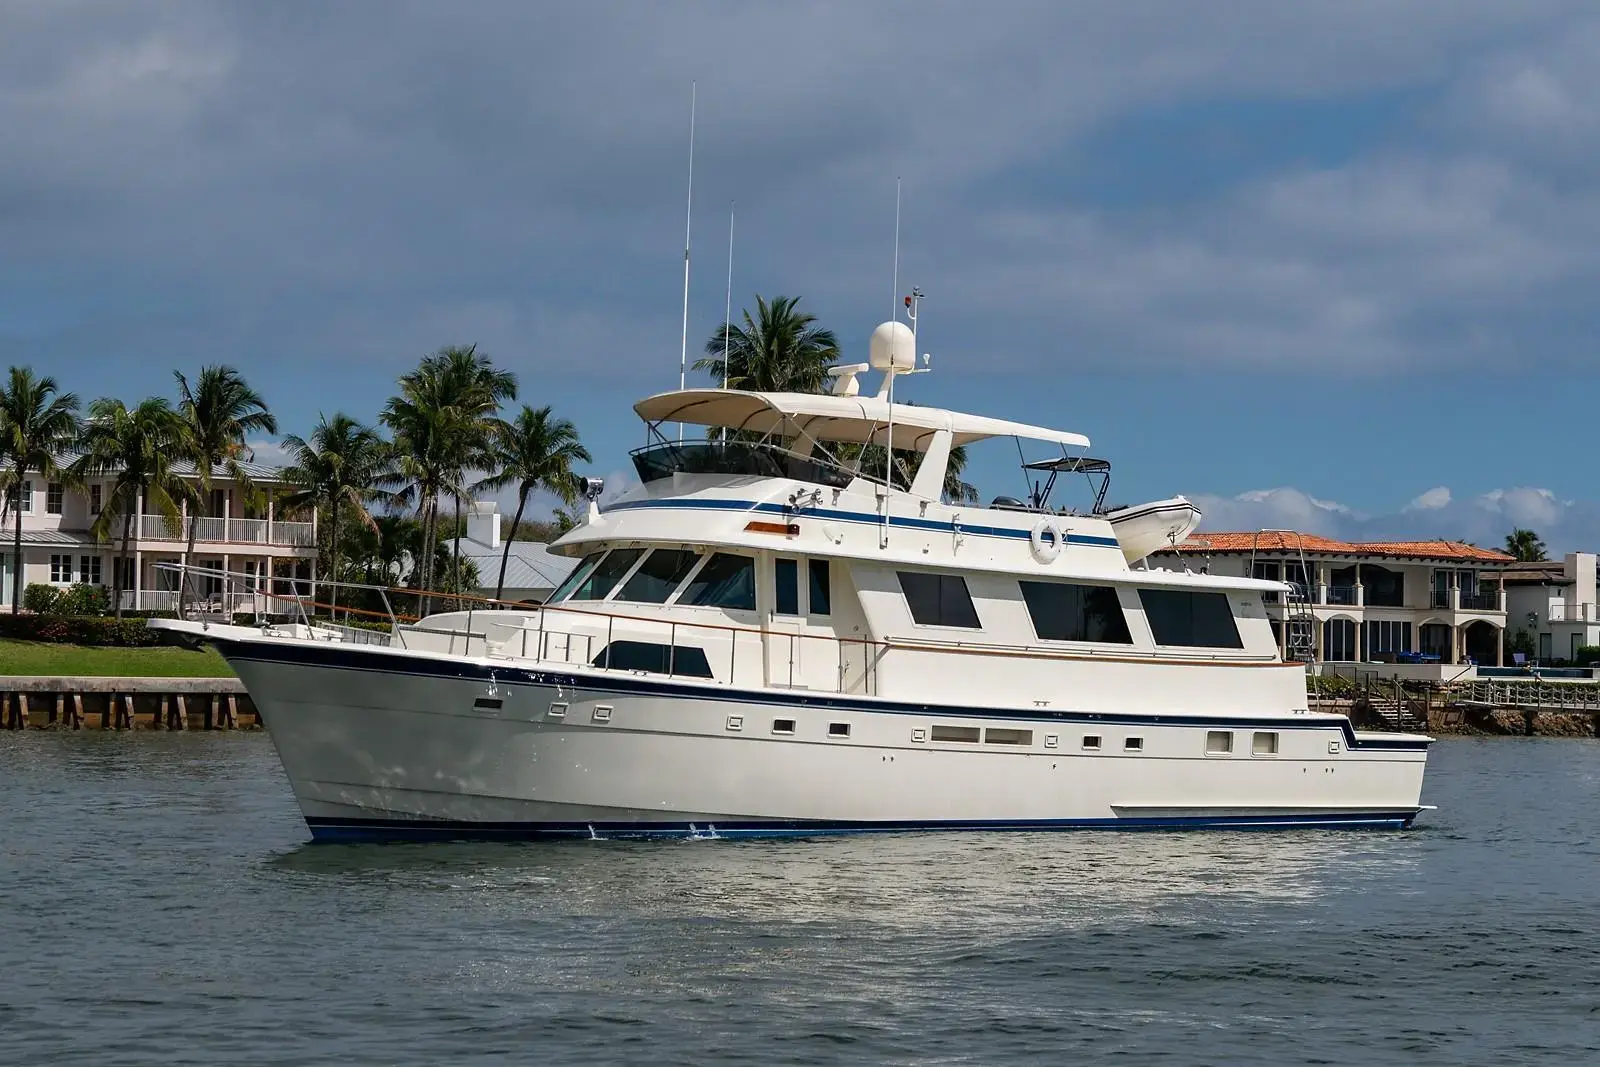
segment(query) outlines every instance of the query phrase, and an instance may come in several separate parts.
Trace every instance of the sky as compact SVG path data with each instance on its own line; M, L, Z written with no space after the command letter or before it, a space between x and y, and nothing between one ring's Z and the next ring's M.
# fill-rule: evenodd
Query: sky
M843 3L242 3L0 2L0 360L29 365L88 398L172 393L172 370L232 363L264 393L286 431L305 434L322 413L374 419L399 375L441 345L473 343L521 379L521 399L573 419L615 490L645 433L630 404L677 385L691 82L697 90L689 361L723 321L731 203L737 202L732 283L735 313L760 295L798 295L856 362L896 302L895 193L902 184L898 292L926 291L919 337L934 372L905 381L896 397L1080 431L1116 466L1111 498L1125 504L1182 493L1203 506L1207 529L1287 528L1364 539L1444 536L1497 545L1513 525L1533 526L1556 552L1600 549L1600 489L1592 475L1600 304L1600 7L1590 2L1476 0L1167 2ZM973 475L986 496L1019 490L1010 441L975 449Z

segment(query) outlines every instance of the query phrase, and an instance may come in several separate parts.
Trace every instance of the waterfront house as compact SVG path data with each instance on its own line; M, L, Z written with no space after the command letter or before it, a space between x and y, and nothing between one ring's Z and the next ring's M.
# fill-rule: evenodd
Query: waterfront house
M578 564L577 559L551 553L546 542L512 541L506 563L505 583L499 598L507 601L542 603ZM502 538L501 518L494 500L481 500L472 503L466 515L465 538L446 540L447 549L452 552L459 550L461 557L472 561L476 568L480 585L474 592L483 597L494 597L505 545Z
M1597 562L1595 553L1568 553L1562 561L1544 561L1513 564L1503 572L1508 614L1507 625L1513 634L1523 630L1533 638L1536 657L1542 664L1558 659L1576 659L1579 647L1600 645L1600 612L1597 608Z
M246 463L243 469L263 498L258 509L247 506L239 485L224 477L214 477L206 516L191 516L186 505L175 524L157 514L147 514L142 496L135 510L127 561L121 560L123 519L114 515L108 539L98 541L89 530L111 495L116 472L92 476L81 490L32 474L6 492L0 539L0 604L9 610L13 593L15 508L21 507L23 586L38 583L64 588L78 582L113 588L113 567L123 565L123 608L133 610L168 611L177 607L176 577L156 564L181 562L191 523L197 535L192 565L258 576L257 592L266 592L266 576L276 579L275 592L287 592L290 581L312 579L316 554L316 516L281 517L277 500L288 490L278 467ZM252 610L256 605L245 603L220 604L224 584L219 577L191 587L229 610ZM180 464L175 469L193 481L192 467Z
M1516 560L1503 553L1453 541L1349 542L1294 532L1222 532L1195 534L1177 547L1152 554L1150 564L1156 566L1286 581L1303 591L1303 599L1269 594L1268 608L1283 651L1289 652L1287 618L1309 614L1314 621L1310 636L1318 662L1418 664L1420 668L1403 673L1449 677L1448 667L1468 664L1501 665L1507 618L1506 594L1499 579Z

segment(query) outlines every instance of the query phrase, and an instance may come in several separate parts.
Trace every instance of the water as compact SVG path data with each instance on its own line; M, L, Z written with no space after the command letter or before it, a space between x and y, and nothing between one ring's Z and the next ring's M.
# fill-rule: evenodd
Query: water
M260 735L0 735L0 1064L830 1063L1515 1064L1600 1064L1600 851L1592 837L1600 807L1600 743L1570 740L1448 740L1435 746L1426 799L1442 807L1413 832L933 835L784 842L565 843L549 845L309 846L267 738Z

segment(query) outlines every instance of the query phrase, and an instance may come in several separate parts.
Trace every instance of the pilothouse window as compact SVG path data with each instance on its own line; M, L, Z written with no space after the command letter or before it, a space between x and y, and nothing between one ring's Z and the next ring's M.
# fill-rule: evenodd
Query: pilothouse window
M662 549L652 552L623 586L616 599L626 601L660 604L665 603L699 558L691 551Z
M1114 587L1022 581L1021 589L1038 638L1047 640L1131 644L1131 638L1117 593Z
M1227 594L1220 592L1145 588L1138 591L1157 645L1194 647L1239 648L1243 646Z
M641 549L626 549L613 551L595 567L589 575L579 583L571 596L572 601L601 600L607 596L643 553Z
M735 610L754 611L756 606L754 560L750 557L719 553L712 556L700 570L690 579L678 600L680 604L718 607Z
M556 603L567 598L578 585L588 577L593 567L604 556L605 552L597 552L585 556L568 576L548 598L547 603Z

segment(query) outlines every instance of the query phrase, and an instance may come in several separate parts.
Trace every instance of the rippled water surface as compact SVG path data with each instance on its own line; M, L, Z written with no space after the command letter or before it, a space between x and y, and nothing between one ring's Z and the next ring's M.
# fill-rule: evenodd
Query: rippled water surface
M0 735L0 1064L583 1063L1069 1063L1600 1064L1600 743L1568 740L1450 740L1435 746L1425 800L1441 807L1413 831L929 835L774 842L576 843L529 845L311 846L265 735Z

